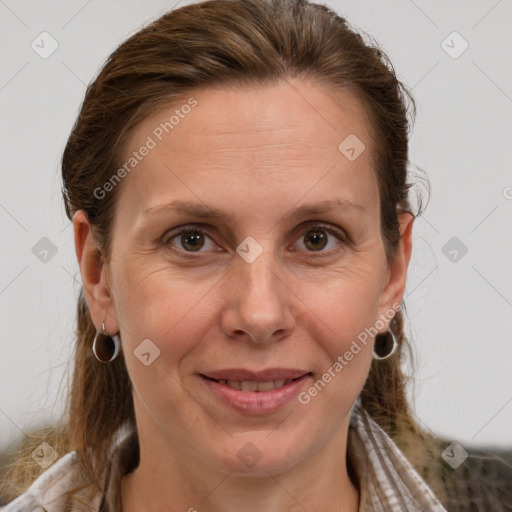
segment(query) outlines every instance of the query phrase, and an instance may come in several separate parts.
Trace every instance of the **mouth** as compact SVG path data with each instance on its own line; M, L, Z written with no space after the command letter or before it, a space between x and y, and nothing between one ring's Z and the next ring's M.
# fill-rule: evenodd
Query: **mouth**
M253 380L247 380L215 379L202 375L204 378L240 391L247 392L267 392L273 390L282 388L295 381L299 380L303 376L292 379L278 379L258 382Z
M212 371L198 374L212 396L231 409L239 413L256 415L274 413L291 403L304 386L312 377L312 372L298 369L272 369L256 372L243 369L227 369L229 370Z

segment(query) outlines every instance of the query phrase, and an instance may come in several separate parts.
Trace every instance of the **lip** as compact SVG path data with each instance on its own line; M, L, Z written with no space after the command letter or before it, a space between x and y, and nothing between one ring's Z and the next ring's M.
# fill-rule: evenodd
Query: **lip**
M311 378L311 373L300 371L298 377L288 377L288 379L293 378L297 379L277 389L262 392L256 391L241 391L207 378L214 372L208 372L208 377L203 374L199 374L200 379L202 380L213 395L222 403L227 405L231 408L240 413L247 415L261 415L274 413L280 410L295 399L299 392ZM258 382L265 382L265 379L272 380L268 375L277 375L273 369L268 371L255 373L251 372L252 378L247 378L249 373L242 371L238 371L237 378L227 378L226 380L257 380L253 377L258 377ZM282 372L278 374L283 379L282 375L290 375ZM222 375L229 375L223 371ZM228 373L232 376L236 373ZM240 374L244 377L240 379ZM225 380L220 376L219 379Z
M286 368L271 368L260 371L253 371L241 368L231 368L204 372L200 374L215 380L224 380L247 381L264 382L272 380L285 380L296 379L311 372L302 369Z

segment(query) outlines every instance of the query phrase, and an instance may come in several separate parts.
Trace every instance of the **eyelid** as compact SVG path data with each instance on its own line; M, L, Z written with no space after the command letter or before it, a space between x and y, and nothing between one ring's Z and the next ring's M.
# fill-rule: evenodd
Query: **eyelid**
M346 231L340 227L336 227L321 221L311 220L302 223L293 230L294 235L299 232L308 231L312 231L316 229L320 229L324 230L336 238L344 244L349 244L351 241L350 237ZM192 233L197 232L201 234L204 234L211 239L209 232L211 228L211 226L199 223L191 223L166 231L162 238L163 245L169 245L173 239L184 233ZM318 251L319 254L323 253L328 254L334 253L336 249L328 251ZM196 251L185 251L177 249L180 252L188 254L194 254ZM313 254L317 251L308 251ZM201 253L201 251L197 251L197 255Z
M321 221L311 220L313 221L308 221L298 226L294 233L298 231L301 233L310 231L321 230L325 231L334 237L340 242L343 247L351 244L351 239L347 232L344 229L327 224ZM338 253L343 248L339 247L326 251L306 251L314 257L319 258L332 256Z
M209 226L198 223L193 223L189 224L186 224L166 231L162 237L162 242L167 245L171 240L180 235L184 233L193 233L198 232L202 234L207 234Z
M321 221L311 220L312 221L307 221L299 225L294 231L294 233L303 231L307 229L312 230L316 228L323 229L330 233L338 236L348 242L349 237L347 232L343 229L341 227L337 227L329 223L326 223Z

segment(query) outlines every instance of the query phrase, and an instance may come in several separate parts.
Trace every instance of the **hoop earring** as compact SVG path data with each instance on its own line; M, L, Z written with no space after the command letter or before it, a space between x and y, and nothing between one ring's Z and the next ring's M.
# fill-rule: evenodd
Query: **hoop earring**
M396 351L398 347L398 343L394 334L390 327L386 333L379 334L376 336L373 351L373 359L378 360L384 360L390 358Z
M120 348L120 339L118 334L111 336L107 333L105 329L104 322L102 322L102 326L103 334L107 337L100 344L98 341L98 337L99 333L96 333L92 346L92 350L97 360L103 363L109 363L113 361L117 356L119 352Z

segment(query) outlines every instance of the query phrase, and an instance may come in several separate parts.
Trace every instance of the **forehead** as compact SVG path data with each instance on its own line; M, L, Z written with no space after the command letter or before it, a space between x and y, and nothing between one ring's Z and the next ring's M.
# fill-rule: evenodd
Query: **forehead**
M165 145L172 146L175 154L183 151L181 134L186 131L187 149L196 149L201 153L209 139L217 137L212 144L228 135L231 145L260 146L266 142L301 143L336 148L341 139L352 131L368 143L371 135L366 110L357 97L347 91L336 91L328 86L319 83L282 80L276 85L227 86L203 87L181 96L170 105L161 108L138 125L129 138L127 147L141 145L147 135L151 135L160 146Z
M259 194L260 206L263 192L269 202L272 196L279 201L285 196L296 199L307 193L311 201L316 192L324 194L335 186L349 201L362 194L374 199L376 183L371 158L373 145L365 111L357 99L349 93L336 91L313 83L283 81L270 86L219 87L198 89L152 114L135 128L125 147L124 161L144 146L152 147L121 182L121 201L130 205L130 211L134 215L178 197L190 199L210 199L214 193L218 200L214 206L228 206L229 196L225 191L249 196ZM352 162L339 148L345 140L353 141L354 135L365 150Z

